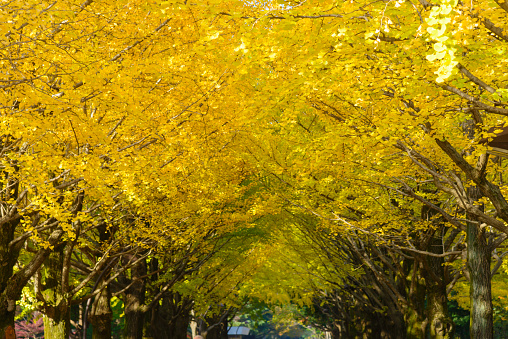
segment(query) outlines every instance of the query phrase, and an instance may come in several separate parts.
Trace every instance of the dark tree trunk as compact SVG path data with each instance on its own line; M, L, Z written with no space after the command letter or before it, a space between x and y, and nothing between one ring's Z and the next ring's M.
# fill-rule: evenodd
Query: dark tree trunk
M425 338L426 321L425 312L425 300L426 290L422 274L422 270L423 270L421 261L416 257L413 261L411 275L412 273L407 299L409 304L405 312L406 334L406 339L414 339Z
M14 330L15 303L19 296L10 296L7 289L9 280L13 274L13 269L18 257L19 252L10 250L8 245L14 238L14 230L19 223L19 219L0 225L0 305L0 339L4 338Z
M228 330L229 328L228 317L227 315L221 323L221 334L220 339L228 339Z
M4 318L0 319L0 339L14 339L15 337L14 322L14 312L7 312L3 313L6 314L6 318Z
M147 271L146 260L143 260L131 268L131 274L132 284L126 291L124 295L124 310L125 316L124 339L140 339L143 337L144 313L145 313L143 308L145 301L145 278L141 278L147 275Z
M438 339L453 338L454 330L454 324L448 312L448 301L446 289L447 282L446 281L444 267L444 258L427 255L425 258L426 267L425 280L427 296L427 316L430 332L430 337ZM430 237L426 246L426 250L431 253L440 254L444 253L443 235L444 227L439 221L435 219L437 212L424 205L422 208L422 220L439 222L437 229L430 231Z
M171 339L173 334L173 329L170 329L167 325L171 317L171 304L170 304L167 296L162 297L160 304L155 305L151 312L151 317L150 321L146 326L151 337L155 339Z
M471 303L470 320L470 334L472 339L493 339L493 311L491 289L491 273L490 269L491 257L491 250L488 244L486 236L480 226L474 223L467 223L467 265L470 277L470 299ZM473 200L478 200L481 196L478 188L474 187L468 190L468 193ZM470 214L468 216L469 221L473 218Z
M92 339L110 339L112 334L111 323L113 317L113 313L110 305L111 295L109 286L104 285L109 278L110 274L109 275L110 270L109 265L100 277L101 282L97 288L103 288L101 292L96 298L92 306L92 311L90 317L90 321L93 326ZM105 224L101 224L98 228L99 236L102 245L105 245L111 241L112 237L112 232L110 232Z
M382 339L406 339L407 337L406 328L403 315L399 312L395 312L397 313L392 315L388 317L380 317L380 321L378 329L379 329L379 337Z
M227 322L228 312L226 309L223 313L213 317L207 318L206 320L210 328L211 329L207 330L206 337L208 339L227 339L227 333L228 327Z
M111 339L111 323L113 316L112 310L110 306L111 292L110 294L109 286L105 286L101 292L96 298L92 306L92 311L90 317L90 321L93 326L92 339Z
M333 326L331 333L331 339L342 339L349 338L349 336L348 329L344 326L339 325L337 326Z
M187 330L189 325L190 319L189 313L185 314L182 314L178 316L169 324L168 329L169 335L169 339L178 338L186 338L187 336Z
M426 274L427 293L427 300L428 316L430 328L430 337L438 339L453 338L454 330L454 324L448 312L448 300L446 290L446 284L444 272L444 257L439 257L427 256L428 269L433 273ZM442 237L437 236L432 238L429 244L429 252L440 254L443 253L443 248Z
M406 338L406 329L402 313L398 317L394 314L389 314L372 313L368 314L360 314L356 321L360 326L356 326L355 338L384 339L402 339Z
M178 293L167 292L162 299L162 305L155 306L152 312L151 322L148 327L150 331L151 335L154 339L167 339L186 338L189 325L191 319L190 314L192 303L190 299L184 298Z
M13 275L13 269L19 255L19 248L10 248L9 243L14 239L15 229L20 224L21 217L17 216L5 222L0 223L0 339L7 336L11 336L14 330L15 303L20 296L17 291L11 291L8 289L11 278ZM5 191L1 195L1 200L6 201L11 199L15 200L18 198L19 186L16 179L9 180L10 173L3 172L1 173L5 178L5 187L1 188ZM7 215L2 215L2 219L7 218ZM17 214L14 210L11 214ZM22 285L19 289L20 294Z

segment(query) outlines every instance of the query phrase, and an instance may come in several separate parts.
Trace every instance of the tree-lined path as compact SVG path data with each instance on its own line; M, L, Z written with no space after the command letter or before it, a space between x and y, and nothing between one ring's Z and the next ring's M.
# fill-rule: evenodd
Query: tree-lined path
M0 6L0 339L14 336L15 319L26 321L36 311L43 315L45 338L83 337L106 338L118 335L118 319L122 318L122 338L185 338L189 329L210 339L225 337L225 329L242 314L261 327L268 308L279 325L292 318L332 338L491 338L506 330L508 266L503 261L508 233L505 135L508 111L508 3L501 0L420 0L224 1L78 0L37 1L3 0Z

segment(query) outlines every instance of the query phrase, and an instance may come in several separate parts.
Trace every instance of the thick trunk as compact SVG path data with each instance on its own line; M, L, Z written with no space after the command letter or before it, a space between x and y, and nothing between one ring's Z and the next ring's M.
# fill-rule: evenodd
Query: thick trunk
M355 338L370 339L406 339L406 329L403 317L399 312L392 312L388 311L387 314L374 313L366 314L357 318L356 322L357 324L355 334Z
M44 322L44 338L53 339L61 339L65 338L65 339L69 338L70 330L70 323L68 320L69 318L66 319L66 313L64 309L62 312L58 312L53 319L45 315L43 316Z
M90 321L93 326L92 339L110 339L112 335L111 321L113 317L113 313L110 305L111 295L109 287L105 285L105 281L107 281L110 276L109 264L104 272L99 276L100 282L98 287L102 289L101 293L96 297L92 306L92 311L90 317ZM102 224L98 226L99 237L102 246L108 245L112 239L113 233L108 229L106 224Z
M133 281L131 286L126 290L124 300L125 325L124 330L124 339L140 339L143 337L144 313L143 307L145 302L145 278L141 278L147 274L146 261L143 260L131 269L131 277Z
M470 299L471 303L470 320L470 334L472 339L489 339L493 338L493 311L491 291L491 273L490 269L491 257L491 251L488 245L486 235L479 225L472 223L467 223L467 265L470 277ZM481 197L478 187L468 189L468 193L472 199L477 200ZM472 220L474 216L468 215L468 219Z
M476 339L489 339L493 338L493 312L491 292L491 276L490 267L491 253L484 233L476 224L468 223L467 228L467 263L470 276L470 299L471 303L470 324L470 330L471 338Z
M226 316L222 322L221 325L221 334L220 339L228 339L228 330L229 326L228 321L228 317Z
M171 323L168 327L169 337L169 339L178 338L186 338L187 336L187 330L189 325L190 319L189 315L182 314L175 319Z
M446 283L444 267L444 258L427 255L425 259L426 267L425 280L427 296L427 316L430 332L430 337L438 339L453 338L454 332L454 324L448 312L448 301L446 289ZM443 246L443 236L444 226L440 224L438 228L430 233L430 238L427 245L427 251L431 253L442 254L444 250ZM437 213L433 210L426 206L422 206L422 220L432 221Z
M191 300L182 297L180 294L167 292L162 299L162 305L157 305L152 312L152 317L151 322L148 327L149 332L154 339L167 339L186 338L187 334L187 330L189 326L191 318L190 314L192 305Z
M47 277L43 289L43 294L45 302L44 309L44 337L50 339L68 339L70 332L70 307L62 290L62 283L63 261L64 257L63 252L66 244L59 244L46 260L44 266L47 271Z
M19 225L21 218L17 217L7 222L0 223L0 338L12 337L14 330L15 302L21 296L15 291L9 290L9 281L13 274L13 270L19 255L19 248L9 247L9 243L14 239L15 229ZM5 187L2 187L3 192L0 197L1 200L6 201L10 199L16 200L18 197L19 184L14 180L8 180L10 174L2 172L1 174L5 177ZM18 287L20 293L23 286L22 286ZM7 217L5 214L1 217Z
M427 296L427 302L428 316L430 327L430 337L438 339L453 338L454 330L454 324L448 312L448 300L446 290L446 283L444 273L444 258L428 256L427 259L428 268L433 274L426 274ZM429 246L429 252L440 254L443 253L443 248L442 237L438 236L434 236L430 241Z
M340 326L334 326L332 327L331 336L330 334L331 339L342 339L349 338L349 334L347 328L344 327L339 325Z
M412 275L407 299L409 304L405 312L406 334L406 339L414 339L425 338L425 331L427 323L425 315L425 299L426 289L423 282L421 262L415 258L413 265Z
M93 326L92 339L111 339L111 323L113 316L112 310L110 304L111 294L109 290L109 287L105 287L96 299L92 307L92 314L90 317L90 321Z
M394 312L397 314L393 314L388 317L379 317L379 323L378 328L379 334L379 338L384 339L403 339L407 338L406 328L403 315L399 312Z
M125 317L124 338L129 339L141 339L143 336L143 326L144 314L141 308L143 303L139 301L145 297L138 294L130 293L126 294L124 299L125 307Z
M0 318L0 339L14 339L15 337L14 322L14 312L9 312L8 317L4 318Z
M8 246L9 242L14 238L14 230L19 221L7 223L0 225L0 263L4 263L0 265L0 339L10 335L14 328L15 304L18 296L13 297L7 294L7 288L9 279L13 274L13 269L19 254L17 251L11 251Z
M210 318L206 319L209 326L213 326L206 332L206 338L209 339L227 339L227 332L228 328L227 319L227 313L225 314L220 315Z

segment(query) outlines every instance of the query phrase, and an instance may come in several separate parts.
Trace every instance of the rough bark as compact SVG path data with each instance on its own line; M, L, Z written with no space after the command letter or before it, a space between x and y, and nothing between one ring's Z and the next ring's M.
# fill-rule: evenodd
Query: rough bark
M491 250L488 245L486 236L484 230L476 223L469 222L467 225L467 264L470 275L470 299L471 303L470 320L470 334L472 339L489 339L493 338L493 311L491 289L491 273L490 269L491 257ZM480 196L477 188L471 188L468 193L472 199L477 200Z
M168 327L168 332L170 333L169 338L186 338L188 326L190 321L190 317L188 313L186 314L182 314L178 316L172 321L171 322Z
M111 294L109 286L105 285L105 281L108 281L110 269L108 265L105 272L99 276L100 282L98 288L103 290L96 298L93 303L90 318L90 322L93 324L92 339L110 339L112 335L111 320L112 322L113 314L110 303L111 298ZM110 242L112 237L112 232L107 228L106 224L101 224L98 228L99 236L102 246Z
M405 313L406 333L406 338L411 339L424 338L426 326L427 324L425 314L425 299L426 291L422 274L422 266L419 260L415 259L413 262L411 274L412 274L407 298L408 302L408 306Z
M15 209L8 213L4 213L4 208L8 206L1 205L2 210L0 224L0 339L10 335L14 328L15 303L21 293L21 289L13 291L9 289L10 280L13 275L13 269L19 255L19 247L10 247L9 244L14 238L14 233L21 220L21 216L12 216L17 214ZM6 191L1 196L1 200L6 201L10 199L17 200L19 193L19 185L16 179L9 180L10 173L2 173L5 178L5 187L1 187Z
M125 316L124 339L141 339L143 336L144 314L145 292L146 286L144 276L146 276L147 272L146 260L143 260L131 268L131 274L132 284L126 291L124 295L124 308Z
M50 339L61 339L65 338L65 339L69 338L70 330L70 322L66 318L66 313L64 309L60 311L55 313L54 318L51 318L45 315L43 316L44 322L44 337Z
M446 282L444 266L444 258L429 255L425 257L426 268L425 279L427 298L427 316L431 338L442 339L449 338L453 338L454 332L454 324L448 312L448 301L446 289L447 282ZM437 222L437 229L431 230L428 234L430 238L427 243L426 250L431 253L440 254L444 253L443 235L444 227L435 217L439 214L425 205L422 208L422 219L424 220Z
M220 314L206 319L209 326L209 328L206 332L206 339L227 339L228 321L227 323L228 312L226 309L223 314Z
M179 293L173 292L173 293L167 291L161 301L161 305L156 305L152 311L152 315L149 327L149 332L154 339L162 339L185 338L187 335L187 330L189 326L191 318L190 312L191 314L192 301L187 298L183 298Z
M493 338L493 311L491 289L491 273L490 269L491 257L491 249L488 243L484 230L477 223L467 222L467 265L470 276L470 299L471 303L470 320L470 334L472 339L489 339ZM470 187L468 191L469 198L474 201L478 200L482 195L480 191L477 187ZM475 216L468 214L467 216L469 220L475 220Z
M448 312L448 300L446 290L446 284L444 272L444 257L439 257L427 256L426 260L429 269L433 274L426 274L427 298L427 309L430 328L430 337L438 339L453 338L454 332L454 324ZM439 254L443 253L442 237L435 236L431 238L428 251Z
M19 219L14 221L0 225L0 264L0 290L0 338L5 338L7 330L10 326L11 332L14 327L15 306L15 302L19 296L8 296L7 291L8 283L13 274L13 269L18 257L19 252L9 250L8 244L14 237L14 232L15 228L19 222Z
M100 294L96 298L92 306L92 313L89 319L92 325L92 339L111 339L111 322L113 317L113 313L110 304L111 294L108 286L101 286L103 288Z
M12 317L9 313L7 318L0 319L0 338L3 339L14 339L15 337L14 322L14 312L12 312Z
M65 242L56 247L46 260L44 266L47 272L46 282L43 287L44 307L44 331L45 338L52 339L68 339L70 332L70 308L63 290L62 283L62 277Z
M493 338L493 312L491 292L491 278L490 265L491 253L487 245L487 241L484 232L476 225L471 223L467 225L467 239L468 249L467 253L468 261L467 265L470 273L470 293L471 305L470 328L471 338L480 339L488 339Z
M392 316L388 316L377 313L373 313L371 314L365 314L363 319L358 319L358 323L360 324L361 328L357 330L355 338L370 339L402 339L406 338L404 322L401 314L400 321L394 321Z

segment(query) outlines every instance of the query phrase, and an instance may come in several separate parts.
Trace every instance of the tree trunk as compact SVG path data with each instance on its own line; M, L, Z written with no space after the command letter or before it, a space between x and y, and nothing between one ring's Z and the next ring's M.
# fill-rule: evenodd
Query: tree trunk
M97 297L94 301L92 308L92 314L90 317L90 321L93 326L92 337L94 339L111 339L111 322L113 317L113 313L110 304L111 294L108 286L106 286Z
M192 309L190 313L190 319L191 319L190 323L191 333L191 337L194 338L197 334L197 325L198 325L195 318L195 313L193 309Z
M190 318L189 314L182 314L178 316L173 320L168 327L169 337L170 339L177 338L186 338L187 336L187 330L189 325L190 319Z
M405 312L406 334L406 339L416 339L425 338L425 331L427 323L425 316L425 299L426 289L423 280L421 262L416 257L413 263L412 275L407 299L409 304Z
M444 273L444 257L438 257L428 256L427 259L428 268L432 273L429 272L426 276L427 294L427 302L428 316L430 327L430 337L438 339L453 338L454 332L454 324L448 312L448 300L446 290L446 283ZM440 254L443 253L443 245L441 236L433 236L429 243L429 252ZM435 234L441 231L438 229Z
M0 290L0 339L5 338L10 335L14 328L15 307L15 303L18 297L13 298L12 296L7 295L7 288L9 280L13 274L13 269L18 257L19 252L10 250L8 244L14 237L14 231L20 220L18 220L0 225L0 264Z
M471 303L470 320L470 330L471 338L476 339L489 339L493 338L493 310L491 292L491 274L490 270L491 252L487 244L487 240L483 231L476 224L468 223L467 228L467 263L470 276L470 299Z
M157 315L151 325L151 331L154 339L163 339L186 338L187 334L187 330L190 324L191 316L192 301L187 298L183 298L178 292L166 292L162 300L162 305L156 307Z
M406 328L403 315L397 311L395 312L387 312L390 313L397 313L392 315L384 316L378 316L379 322L378 326L379 338L384 339L406 339L407 335Z
M467 265L470 276L470 301L471 305L470 318L470 334L472 339L493 339L493 311L491 291L491 273L490 269L491 257L491 250L484 232L479 225L472 223L467 223ZM481 197L481 193L477 187L468 188L468 194L473 200L477 200ZM474 220L472 215L467 215L468 220Z
M92 339L110 339L112 334L111 322L113 317L113 313L110 305L111 295L109 286L105 286L105 281L109 280L110 274L109 264L101 276L99 276L100 281L99 288L103 288L101 292L96 298L92 306L92 310L90 320L93 326ZM100 242L102 246L106 246L112 239L113 233L108 229L106 224L101 224L98 228Z
M206 321L210 329L207 329L206 334L206 339L227 339L228 323L227 325L228 310L224 310L222 314L219 314L215 316L207 318Z
M43 289L43 294L45 302L44 307L44 337L48 339L68 339L70 334L70 307L62 290L62 283L63 265L65 242L55 247L53 251L46 260L44 266L47 270L47 277Z
M53 339L61 339L65 338L65 339L69 338L70 330L70 322L66 318L67 314L66 314L65 310L57 311L51 318L45 315L43 316L44 324L44 338Z
M454 330L454 324L448 312L448 301L446 289L447 282L446 281L444 267L444 258L427 255L425 258L426 267L425 279L427 298L427 317L430 330L430 337L438 339L453 338ZM426 250L431 253L440 254L444 253L443 232L445 229L441 221L435 218L438 213L427 206L423 204L421 212L421 219L427 221L437 223L437 229L429 229L428 237L430 236L426 246Z
M14 312L9 312L8 317L0 319L0 339L13 339L17 336L15 336L14 323Z
M19 247L10 248L9 243L14 239L15 229L20 224L21 217L15 217L9 221L0 224L0 339L13 336L14 330L14 320L16 305L15 303L19 296L16 290L14 294L8 290L10 278L13 276L13 268L17 261L19 254ZM3 188L3 192L0 197L4 202L10 199L16 200L18 198L19 186L16 179L12 180L8 179L11 174L2 171L1 175L5 177L5 183ZM8 215L2 215L2 219ZM19 289L21 293L22 286Z
M334 324L330 332L327 332L330 334L330 338L333 339L345 339L350 338L348 328L342 324Z
M131 274L132 284L126 291L124 297L124 310L125 316L124 339L140 339L143 337L144 313L143 307L145 302L145 278L140 278L147 275L146 261L144 260L131 268Z

